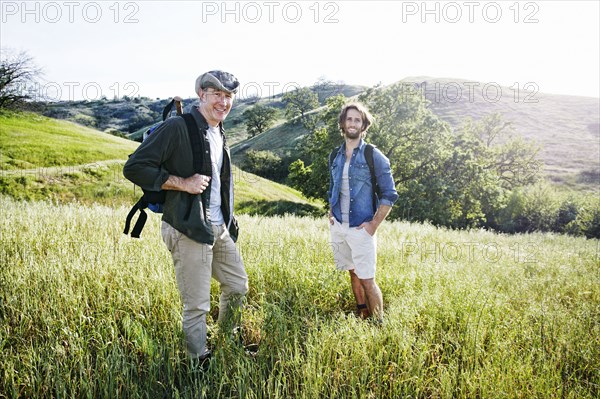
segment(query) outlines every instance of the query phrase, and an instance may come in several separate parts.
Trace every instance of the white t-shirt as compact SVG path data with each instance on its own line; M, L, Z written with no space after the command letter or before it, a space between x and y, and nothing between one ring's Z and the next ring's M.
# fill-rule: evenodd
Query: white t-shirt
M342 219L342 223L349 223L350 196L349 177L349 169L350 161L346 160L343 170L341 183L340 198L341 213Z
M210 144L210 149L212 169L210 203L210 209L211 221L213 225L222 225L224 221L223 215L221 209L221 185L220 174L223 162L223 138L222 138L219 126L214 127L210 126L206 134Z

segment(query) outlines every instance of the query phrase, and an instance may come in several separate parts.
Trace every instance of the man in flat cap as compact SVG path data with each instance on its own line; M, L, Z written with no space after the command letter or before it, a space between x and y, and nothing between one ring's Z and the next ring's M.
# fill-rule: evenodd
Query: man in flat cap
M223 129L223 122L231 110L233 99L240 83L232 74L222 71L211 71L200 75L195 82L195 91L199 98L199 106L191 108L190 116L169 118L148 137L129 158L124 167L125 177L146 190L156 191L166 190L166 198L163 210L161 233L163 240L171 254L174 264L177 283L183 304L183 329L190 358L204 364L211 354L207 346L207 327L206 316L210 308L210 296L211 276L220 283L221 292L218 321L221 329L236 329L240 324L242 300L248 289L248 279L243 262L235 243L237 236L237 223L233 216L233 182L230 155Z

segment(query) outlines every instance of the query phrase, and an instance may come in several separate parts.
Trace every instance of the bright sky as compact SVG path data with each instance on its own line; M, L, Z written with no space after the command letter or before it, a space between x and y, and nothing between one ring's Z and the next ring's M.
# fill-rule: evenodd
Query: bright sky
M136 95L165 98L177 95L191 98L195 79L200 73L213 69L223 69L236 75L242 84L241 96L257 93L264 96L311 84L323 77L331 81L370 86L380 83L388 84L410 76L427 76L493 83L517 89L536 89L540 92L600 97L599 66L600 10L598 1L270 1L2 1L0 5L0 41L2 47L27 51L44 70L44 85L35 89L53 97L76 99Z

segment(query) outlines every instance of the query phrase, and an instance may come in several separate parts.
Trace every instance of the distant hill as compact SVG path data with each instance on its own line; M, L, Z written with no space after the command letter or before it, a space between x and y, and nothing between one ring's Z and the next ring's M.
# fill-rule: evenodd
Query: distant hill
M468 117L477 120L491 113L501 113L506 121L511 122L514 133L534 141L542 147L540 157L544 162L546 175L555 182L577 188L587 188L598 189L600 185L600 99L594 98L528 92L522 88L511 88L459 79L447 79L423 77L404 78L401 82L412 86L419 85L424 91L424 96L431 102L429 106L435 114L447 122L456 130L460 129ZM295 144L307 133L300 125L280 124L258 136L239 143L231 149L235 160L242 163L246 150L270 150L283 157L287 152L294 151Z
M420 77L409 77L400 81L408 85L419 85L424 91L424 96L431 101L430 108L442 119L448 122L455 130L459 129L468 117L477 120L490 113L499 113L513 125L514 133L534 141L542 147L540 156L544 163L547 176L555 182L576 188L600 188L600 99L594 98L549 94L531 91L534 87L523 84L511 87L501 87L494 83L475 82L463 79ZM45 114L54 117L64 118L105 131L123 135L133 140L140 140L142 134L149 126L160 121L163 107L168 103L169 99L134 98L115 101L107 100L84 102L55 103L47 105ZM225 125L234 160L237 164L241 164L247 150L270 150L281 156L295 152L295 147L301 137L307 133L299 124L285 123L282 112L275 126L259 136L248 139L242 113L257 102L283 110L282 95L272 97L237 99ZM339 84L315 88L322 106L327 97L340 93L351 98L363 91L365 87ZM184 101L188 109L197 102L191 98Z
M114 206L124 205L131 206L141 195L141 191L123 177L122 169L127 157L139 144L130 140L114 136L67 121L57 120L31 113L0 113L0 194L19 199L38 200L76 201L89 204L93 203ZM236 186L236 210L243 213L268 215L282 215L287 213L299 215L317 215L322 213L322 204L305 199L298 191L234 168L234 179Z
M533 140L542 147L540 157L544 161L546 173L552 180L563 183L600 184L600 99L588 97L549 94L524 90L535 88L523 85L510 87L506 87L491 83L476 82L459 79L443 79L424 77L413 77L402 80L402 82L419 85L424 89L425 97L431 101L430 108L442 119L450 123L454 129L460 129L467 117L477 120L488 114L501 113L505 121L511 122L514 132L529 140Z
M141 141L142 134L151 126L162 121L162 111L171 99L152 99L145 97L125 98L112 100L104 99L92 101L59 102L39 104L43 115L58 119L64 119L102 131L123 136L135 141ZM283 109L282 94L262 98L237 98L234 102L231 112L225 122L228 140L230 145L245 140L247 136L242 115L245 110L258 102L279 109ZM349 97L361 92L366 88L359 86L346 85L342 83L326 82L313 87L319 98L320 103L324 104L326 99L332 95L343 94ZM184 110L188 111L193 106L197 104L197 98L188 98L183 100L184 104ZM280 123L285 122L281 118Z

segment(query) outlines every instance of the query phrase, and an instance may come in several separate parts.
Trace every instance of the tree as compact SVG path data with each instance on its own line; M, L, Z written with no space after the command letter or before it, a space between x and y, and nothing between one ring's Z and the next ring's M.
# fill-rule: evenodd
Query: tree
M247 131L250 137L253 137L264 132L274 124L277 116L277 110L271 107L258 104L244 111L242 115L246 122Z
M444 224L456 217L460 213L453 200L456 188L447 177L444 166L452 156L452 136L449 125L440 119L427 107L428 103L419 91L409 85L400 83L387 87L369 89L358 98L372 111L376 121L367 134L367 139L377 146L390 161L399 197L390 217L413 221L429 221L435 224Z
M312 131L315 129L318 120L314 114L308 113L318 107L319 107L318 95L309 88L301 88L294 91L285 93L283 97L283 101L286 105L285 114L288 121L299 120L308 131Z
M536 145L521 138L512 136L511 124L502 120L501 114L489 114L476 123L467 120L462 130L456 134L453 144L455 156L447 167L451 172L446 174L456 176L454 184L462 186L463 200L469 200L475 206L479 208L479 217L473 218L463 214L461 223L457 223L459 227L478 225L495 228L499 227L497 219L503 208L507 206L511 192L522 187L536 183L540 179L542 163L537 157L539 149ZM464 211L471 208L463 204Z
M498 115L492 115L475 124L468 122L463 130L455 133L427 107L428 102L417 88L400 83L384 88L371 88L358 98L371 110L375 120L365 139L374 144L390 161L399 198L392 211L391 218L413 221L429 221L434 224L452 227L496 226L495 216L506 205L508 193L517 187L533 182L539 174L541 163L536 159L537 147L521 139L505 138L509 126ZM329 182L328 169L328 157L331 150L342 143L337 118L345 99L342 95L327 99L327 108L320 116L324 126L307 135L301 145L301 159L291 164L289 178L293 185L309 197L325 199Z
M290 173L288 177L293 187L299 190L309 198L327 200L327 192L329 180L328 163L328 158L331 151L343 142L340 131L338 127L338 115L345 101L343 94L327 98L325 110L321 113L320 118L325 124L325 126L315 130L312 134L307 135L299 146L301 158L291 163L289 169ZM305 162L310 163L305 166Z
M533 184L539 181L543 163L537 156L540 149L534 142L528 141L519 136L513 136L511 122L504 122L500 114L496 113L484 117L479 124L473 126L475 133L479 135L480 139L486 146L486 153L482 156L488 160L487 168L495 170L502 182L503 187L511 190L517 187Z
M32 58L26 52L22 52L15 54L13 50L3 48L1 52L2 56L0 59L0 109L20 109L30 100L34 98L31 89L34 88L37 78L41 76L42 72L35 64Z

